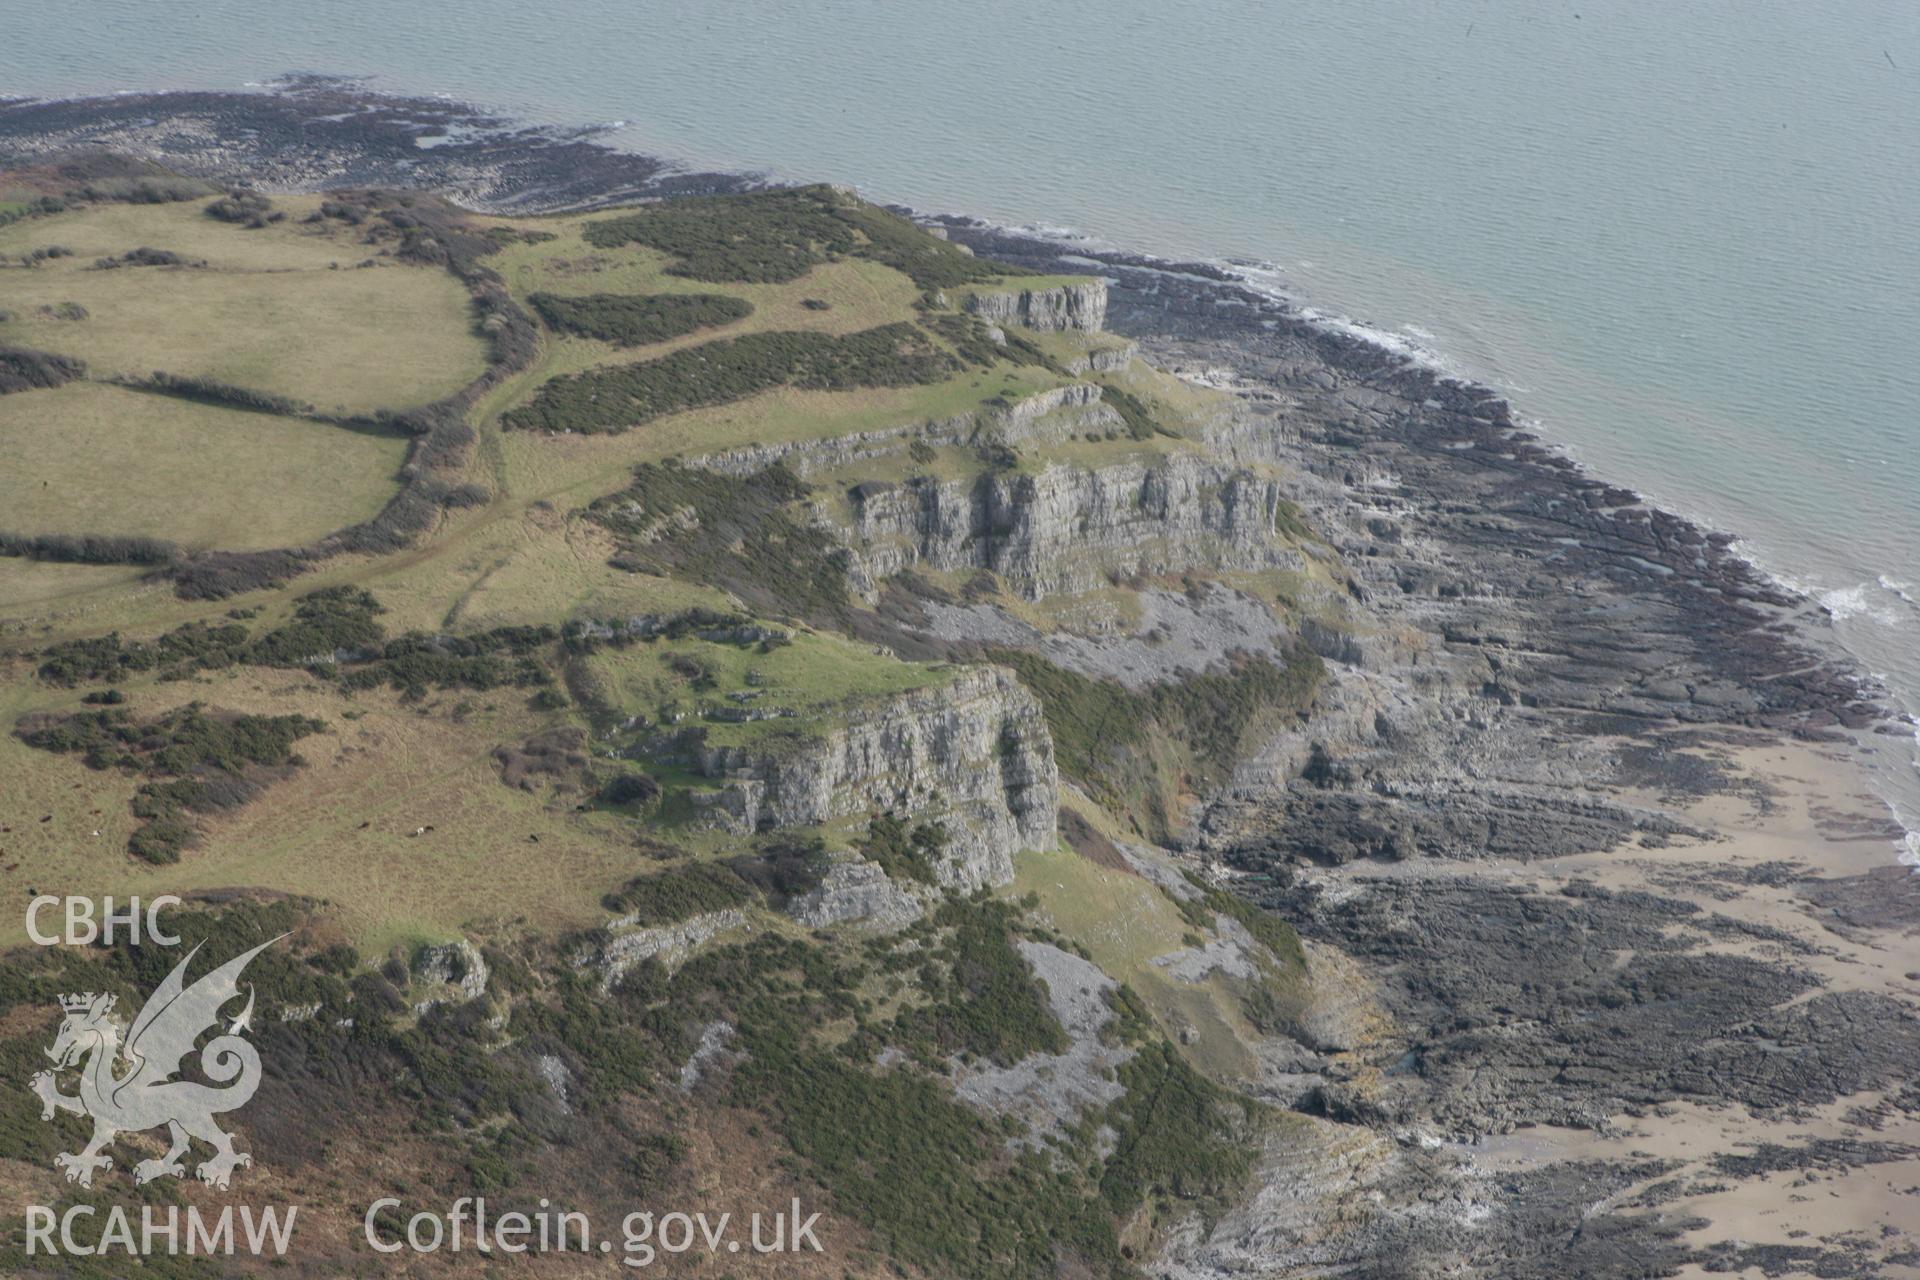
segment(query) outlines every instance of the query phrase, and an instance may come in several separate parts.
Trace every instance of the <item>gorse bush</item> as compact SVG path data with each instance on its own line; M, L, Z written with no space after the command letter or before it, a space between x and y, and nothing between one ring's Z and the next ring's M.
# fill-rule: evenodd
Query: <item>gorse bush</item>
M511 428L590 433L619 432L669 414L728 403L783 386L821 390L903 386L943 381L961 366L914 324L894 323L846 335L801 331L761 332L689 347L650 361L594 369L546 382L531 402L504 415L502 424Z
M25 718L15 731L27 745L50 752L80 755L89 769L117 769L149 778L136 792L130 808L145 824L130 837L129 852L156 864L174 863L196 835L188 814L217 812L244 804L277 775L302 763L292 749L296 740L326 728L323 722L296 715L275 717L211 713L195 702L147 722L138 722L124 706L57 716L42 715Z
M246 659L250 636L246 627L231 623L217 626L192 621L151 641L124 642L118 633L64 642L43 650L39 676L50 683L68 686L90 681L116 682L133 673L156 671L180 677L198 670L224 669Z
M1147 440L1158 434L1172 436L1177 434L1161 425L1146 404L1123 388L1107 384L1102 387L1102 400L1116 411L1126 423L1130 437L1136 440Z
M783 610L807 616L837 617L850 605L843 550L829 533L808 520L796 505L810 490L782 464L739 478L671 464L646 464L636 470L633 482L626 489L595 502L589 512L620 539L623 549L611 562L622 569L678 577L725 587L754 608ZM692 512L693 520L679 518L682 512Z
M467 636L409 634L389 639L377 619L382 610L370 592L342 585L301 596L289 621L256 637L236 621L218 626L190 622L151 641L123 642L117 633L54 645L42 653L41 678L68 686L87 681L115 682L129 673L154 671L169 679L246 663L286 668L305 668L351 691L388 685L415 699L430 689L528 687L549 685L553 677L537 655L558 642L558 629L546 626L506 626Z
M597 796L601 803L617 807L642 806L650 803L660 795L660 786L645 773L620 773L603 784Z
M587 225L583 234L588 243L603 249L638 243L676 258L669 272L693 279L717 282L780 283L797 279L817 265L841 257L865 258L903 271L923 289L939 289L1025 273L1022 269L979 260L902 218L821 185L738 195L679 198Z
M944 823L922 823L910 828L904 820L887 813L873 817L864 837L854 845L862 856L875 863L892 878L914 880L928 885L936 882L936 868L943 857L950 838Z
M1199 760L1219 766L1231 765L1244 733L1264 711L1304 709L1323 671L1317 657L1303 648L1293 650L1282 667L1263 657L1241 657L1228 672L1203 674L1136 692L1111 679L1094 679L1056 666L1035 653L997 648L986 654L992 661L1011 667L1041 699L1062 767L1082 778L1098 779L1103 763L1114 751L1145 742L1158 729L1172 733L1192 746Z
M1259 1119L1259 1104L1229 1093L1198 1074L1171 1044L1161 1041L1144 1046L1118 1073L1126 1093L1108 1109L1107 1122L1119 1137L1099 1181L1101 1195L1115 1213L1125 1212L1151 1197L1164 1201L1177 1212L1186 1211L1197 1202L1218 1204L1252 1171L1253 1155L1249 1143L1230 1141L1234 1133Z
M208 264L203 260L190 260L173 251L143 246L114 257L103 257L95 260L93 270L110 270L125 267L153 267L176 266L204 267Z
M86 364L77 358L22 347L0 344L0 394L56 387L85 376Z
M620 295L598 294L578 298L539 292L528 299L551 328L602 340L624 347L657 343L702 329L721 326L744 318L753 312L751 304L740 298L715 294Z
M251 648L248 659L267 665L297 667L319 660L332 661L336 653L378 650L386 634L376 618L384 611L370 592L352 586L337 586L309 593L297 600L291 621L261 637Z
M728 865L741 879L774 898L783 901L810 892L821 884L830 864L825 842L818 836L805 837L777 834L766 839L755 853L738 855L728 861Z
M1195 927L1212 928L1214 914L1224 914L1237 921L1272 952L1281 963L1297 973L1305 973L1306 961L1303 947L1296 931L1284 921L1247 900L1207 882L1191 871L1185 871L1185 878L1198 892L1198 897L1178 901L1179 911Z
M257 229L284 220L285 214L273 208L271 200L257 192L238 190L207 204L205 211L209 217L253 229Z
M1220 784L1239 759L1250 736L1276 716L1303 714L1325 670L1317 656L1298 644L1288 651L1282 665L1260 656L1236 655L1229 670L1202 674L1136 692L1113 680L1091 678L1058 666L1030 651L990 647L983 656L1011 668L1041 700L1060 768L1116 808L1130 811L1157 833L1167 830L1177 793Z
M752 888L730 867L712 863L695 863L631 880L617 893L607 895L602 905L627 922L639 926L669 925L700 915L747 905L757 898Z
M1013 945L1014 907L994 899L964 900L949 897L933 916L936 924L951 931L945 943L933 953L938 963L923 966L921 985L928 1002L901 1012L877 1039L901 1047L929 1065L941 1063L953 1054L966 1053L1008 1066L1033 1053L1062 1053L1069 1047L1066 1035L1054 1016L1044 992Z
M876 958L898 947L912 967L932 970L935 997L1034 985L1016 957L1001 976L997 959L976 973L977 945L963 934L1015 929L1010 906L960 905L908 931L922 946L901 948L898 938L805 940L760 930L748 941L704 947L675 968L643 960L607 992L570 948L513 955L491 946L488 995L415 1016L397 985L408 982L403 966L383 977L346 946L321 947L299 903L240 903L169 911L165 924L189 946L204 942L208 967L252 944L292 932L248 969L265 1014L255 1027L287 1157L324 1162L341 1108L433 1138L463 1182L488 1189L509 1184L517 1167L574 1168L585 1154L624 1151L583 1194L631 1203L707 1168L696 1144L677 1143L634 1121L635 1113L692 1105L679 1093L682 1069L717 1021L733 1025L732 1050L702 1068L700 1089L739 1116L769 1163L822 1188L836 1216L860 1224L864 1241L897 1268L960 1280L1120 1280L1135 1275L1117 1233L1122 1222L1136 1244L1150 1235L1135 1214L1195 1215L1204 1223L1248 1168L1249 1135L1264 1113L1200 1080L1154 1032L1137 1001L1118 1000L1136 1056L1116 1069L1127 1094L1110 1106L1090 1106L1036 1143L1009 1141L1026 1130L954 1097L946 1063L874 1062L869 1037L844 1031L865 1026ZM0 1014L75 990L113 991L129 1001L158 985L177 952L122 944L114 948L47 948L0 973ZM41 1122L30 1090L0 1102L0 1133L36 1159L50 1158L62 1134ZM45 1044L40 1022L0 1037L0 1062L24 1079ZM568 1069L564 1107L534 1068L554 1058ZM287 1008L318 1009L314 1017L284 1022L274 1015Z

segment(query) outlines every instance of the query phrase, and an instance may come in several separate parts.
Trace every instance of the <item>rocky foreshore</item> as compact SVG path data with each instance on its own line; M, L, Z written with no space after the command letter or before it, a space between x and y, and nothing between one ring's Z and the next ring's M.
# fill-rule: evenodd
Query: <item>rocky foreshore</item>
M195 176L240 184L267 192L377 186L431 188L475 208L530 212L663 195L733 191L760 185L753 176L685 171L665 162L605 145L606 129L557 130L529 127L464 103L436 97L403 97L372 92L354 79L300 74L257 92L158 92L69 99L0 99L0 163L23 166L52 153L96 147L149 156Z
M1193 813L1180 842L1292 922L1354 991L1300 1035L1312 1049L1271 1078L1270 1093L1308 1118L1270 1143L1261 1190L1209 1230L1176 1233L1154 1274L1605 1277L1697 1273L1847 1276L1919 1274L1920 1094L1909 1082L1920 1052L1920 896L1891 864L1893 838L1848 756L1859 738L1896 727L1867 679L1822 637L1818 609L1773 585L1712 534L1585 473L1518 425L1504 400L1310 320L1216 267L1070 249L953 217L946 234L983 255L1110 279L1106 323L1163 366L1240 396L1242 410L1208 442L1224 460L1279 468L1340 571L1301 636L1326 659L1331 679L1310 722L1279 737ZM338 81L301 81L282 93L150 95L0 106L0 163L90 144L149 154L190 172L278 189L377 184L432 186L480 208L530 211L748 184L730 175L689 174L576 137L531 131L440 100L384 99Z
M1313 719L1279 739L1200 809L1184 836L1190 853L1247 873L1242 885L1316 941L1357 962L1392 1027L1332 1034L1290 1103L1334 1123L1274 1168L1342 1157L1282 1208L1268 1195L1167 1258L1169 1273L1598 1276L1740 1271L1847 1276L1910 1274L1915 1154L1858 1145L1881 1127L1920 1132L1920 1108L1906 1082L1919 1055L1914 895L1891 893L1898 828L1866 789L1854 752L1877 733L1906 736L1873 685L1827 637L1820 609L1781 590L1712 534L1587 474L1520 427L1501 398L1307 319L1211 267L1073 250L950 218L948 234L981 252L1059 271L1094 260L1110 280L1109 324L1165 367L1241 394L1251 415L1212 442L1227 456L1282 465L1297 481L1290 494L1344 566L1343 597L1320 602L1337 624L1309 631L1333 675ZM1827 1175L1859 1188L1854 1212L1831 1216L1820 1175L1768 1179L1756 1151L1798 1159L1818 1149ZM1341 1135L1354 1125L1387 1140L1361 1149ZM1492 1167L1489 1146L1524 1153ZM1849 902L1846 926L1822 902Z

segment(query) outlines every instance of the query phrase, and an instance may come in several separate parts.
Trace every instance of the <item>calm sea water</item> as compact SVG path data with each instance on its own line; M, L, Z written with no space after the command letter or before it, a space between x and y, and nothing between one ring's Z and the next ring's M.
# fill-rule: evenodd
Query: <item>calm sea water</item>
M555 123L622 121L621 144L701 164L851 182L878 198L1077 232L1127 248L1259 262L1260 278L1332 316L1360 320L1509 391L1522 411L1599 472L1740 537L1752 558L1829 606L1843 641L1920 712L1920 263L1920 7L1909 0L1691 0L1212 0L980 0L949 6L866 0L543 0L261 6L257 0L92 0L82 22L46 21L43 5L0 0L0 93L58 94L155 87L232 88L298 69L370 76L379 88L444 93ZM1920 828L1920 787L1889 754L1886 779Z

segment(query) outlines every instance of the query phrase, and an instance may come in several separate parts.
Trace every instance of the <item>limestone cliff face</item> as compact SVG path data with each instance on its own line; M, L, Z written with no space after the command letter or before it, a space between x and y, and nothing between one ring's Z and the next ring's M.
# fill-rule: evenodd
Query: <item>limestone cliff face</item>
M742 832L823 824L838 819L891 810L915 821L944 821L950 834L945 859L936 869L941 884L965 890L1004 883L1013 877L1012 854L1021 849L1051 847L1056 838L1057 775L1052 746L1039 703L1008 671L992 667L965 668L940 685L848 707L820 737L758 746L701 747L696 755L695 770L720 784L707 806L714 824Z
M941 571L990 569L1027 599L1100 588L1115 576L1172 572L1195 567L1254 569L1294 563L1298 555L1276 531L1282 495L1276 480L1194 454L1178 453L1095 469L1051 465L1035 473L1005 472L949 482L925 480L895 487L865 486L852 493L853 522L844 532L853 553L855 585L869 591L887 577L915 566Z
M1107 288L1104 280L1089 278L1085 283L1050 288L976 293L966 299L964 308L992 324L1015 324L1038 330L1056 331L1073 329L1094 332L1103 330L1107 306Z
M1068 372L1077 376L1092 372L1119 372L1125 370L1138 357L1138 344L1126 342L1094 349L1082 355L1070 357L1064 364Z

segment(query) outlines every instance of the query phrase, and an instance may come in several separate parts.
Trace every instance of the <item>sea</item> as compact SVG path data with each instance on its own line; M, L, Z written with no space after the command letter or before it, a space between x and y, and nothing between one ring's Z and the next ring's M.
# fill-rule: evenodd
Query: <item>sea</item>
M369 89L448 95L541 124L607 126L609 143L699 166L853 184L873 198L1037 229L1100 246L1223 262L1317 314L1506 392L1522 416L1598 474L1736 538L1747 557L1826 608L1835 634L1910 717L1920 712L1920 37L1920 6L1905 0L1103 0L971 0L965 4L862 0L328 0L96 0L53 17L42 3L0 0L0 95L63 96L165 88L242 89L297 71L365 78ZM1881 787L1909 830L1920 831L1920 780L1911 754L1883 743L1874 758Z

